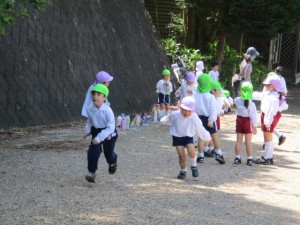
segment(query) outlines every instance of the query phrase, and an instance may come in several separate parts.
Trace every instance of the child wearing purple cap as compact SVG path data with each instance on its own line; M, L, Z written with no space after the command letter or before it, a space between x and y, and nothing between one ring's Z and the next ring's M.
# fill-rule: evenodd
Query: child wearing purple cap
M185 179L187 171L186 160L185 147L187 150L188 154L190 158L190 164L193 178L199 176L197 164L197 155L195 151L194 140L193 136L197 135L201 139L205 141L210 141L211 138L209 132L205 130L203 126L201 121L195 112L196 104L195 100L192 96L188 96L183 98L180 105L180 110L174 111L168 115L161 118L160 123L163 125L170 125L170 133L172 136L173 141L173 145L176 149L179 158L180 172L177 178L180 179Z
M110 83L113 79L113 77L106 72L104 71L100 71L96 74L96 78L94 82L89 88L87 92L85 100L83 106L81 114L82 116L87 117L87 109L91 104L92 106L92 98L91 91L93 87L97 84L103 84L107 87L108 87ZM107 99L106 99L105 103L109 105L109 103Z
M283 88L281 85L281 82L277 75L272 75L267 77L267 79L263 83L266 91L259 93L254 91L253 99L257 100L261 100L261 112L262 110L261 119L261 124L262 124L261 128L263 132L264 136L264 142L265 148L263 156L255 161L256 164L260 164L265 165L273 164L273 156L274 146L272 136L274 130L281 116L280 110L280 106L282 98Z
M175 93L175 96L179 98L181 102L181 100L185 97L188 96L192 96L196 88L195 81L195 75L194 73L189 71L186 76L186 82L183 82L180 87L179 87Z

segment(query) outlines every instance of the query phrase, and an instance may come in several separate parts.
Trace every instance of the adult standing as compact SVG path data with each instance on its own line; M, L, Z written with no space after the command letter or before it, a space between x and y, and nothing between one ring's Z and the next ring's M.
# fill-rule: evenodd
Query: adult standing
M259 54L259 52L253 47L249 47L243 57L243 59L239 67L240 71L238 76L235 75L233 78L234 97L235 97L239 96L239 92L241 84L241 82L242 82L246 81L251 82L251 74L253 70L252 64L252 60L254 60Z

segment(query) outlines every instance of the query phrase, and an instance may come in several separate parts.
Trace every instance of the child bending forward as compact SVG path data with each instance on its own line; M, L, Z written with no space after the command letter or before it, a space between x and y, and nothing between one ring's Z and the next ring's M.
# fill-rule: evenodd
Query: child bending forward
M195 111L196 104L195 100L192 96L188 96L183 98L180 105L180 110L175 111L168 115L163 117L159 122L163 125L171 125L170 129L170 133L172 136L173 144L176 148L177 153L179 157L179 164L181 169L179 175L176 177L179 179L184 179L186 176L187 170L185 149L186 147L190 160L190 164L193 178L199 176L197 165L197 156L195 151L195 147L193 137L197 134L198 137L204 141L210 141L211 137L209 132L204 128L201 121L194 111Z

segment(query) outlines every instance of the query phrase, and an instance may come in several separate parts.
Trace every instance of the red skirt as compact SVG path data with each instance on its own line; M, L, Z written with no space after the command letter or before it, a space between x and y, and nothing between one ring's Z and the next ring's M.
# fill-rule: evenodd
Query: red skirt
M261 116L261 125L262 123L261 130L264 132L273 132L273 131L281 117L281 113L278 111L276 115L273 117L273 121L270 127L270 130L268 131L265 126L264 121L264 115L266 114L262 113Z

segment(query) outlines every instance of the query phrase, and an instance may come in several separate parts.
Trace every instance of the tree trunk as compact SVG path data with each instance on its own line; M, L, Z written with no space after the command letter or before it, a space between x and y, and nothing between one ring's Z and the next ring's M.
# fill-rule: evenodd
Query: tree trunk
M226 33L224 31L220 31L219 35L218 46L217 44L216 60L217 64L218 62L219 67L219 71L221 71L221 67L223 60L224 49L226 38Z
M190 48L194 47L195 39L195 26L196 28L195 15L194 10L190 8L188 8L184 10L184 15L183 13L184 19L184 46L188 47L186 48Z

